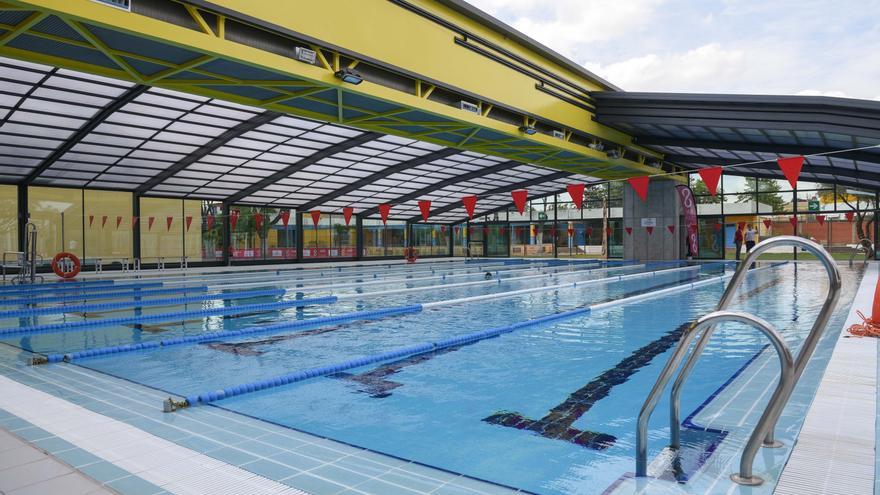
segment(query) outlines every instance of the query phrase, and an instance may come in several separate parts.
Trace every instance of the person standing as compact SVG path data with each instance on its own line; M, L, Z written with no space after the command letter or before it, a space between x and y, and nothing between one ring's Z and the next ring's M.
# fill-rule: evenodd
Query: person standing
M751 251L754 246L755 246L756 242L757 231L753 228L751 224L749 224L746 231L744 235L747 253Z
M735 251L735 259L740 261L741 256L741 252L744 238L741 225L738 225L734 235L734 242L736 250Z

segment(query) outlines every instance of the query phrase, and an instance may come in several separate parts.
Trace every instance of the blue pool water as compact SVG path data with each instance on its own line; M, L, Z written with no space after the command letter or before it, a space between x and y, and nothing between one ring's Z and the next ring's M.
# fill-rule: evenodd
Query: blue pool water
M403 458L539 494L600 493L634 468L635 418L647 393L686 325L714 308L725 285L721 281L507 333L500 336L423 354L398 358L219 401L215 406ZM345 285L360 280L381 282L363 286L310 289L311 280L290 280L285 298L347 295L337 303L226 317L209 317L144 326L118 326L6 338L2 341L22 349L22 355L61 353L265 325L386 307L428 303L661 269L655 275L440 306L411 314L289 331L276 331L145 351L113 354L76 361L79 365L182 396L205 392L456 336L712 278L725 272L722 263L688 268L683 264L600 267L598 263L567 263L543 269L545 277L524 279L542 271L516 263L497 267L497 277L507 282L446 288L442 285L479 281L490 268L468 273L464 264L413 274L412 278L460 274L466 276L407 282L404 277L384 282L372 272L326 274L315 277L323 285ZM733 308L755 312L775 325L794 350L801 343L825 296L826 276L819 265L789 264L750 273ZM759 334L741 326L726 325L719 329L682 394L683 417L697 410L766 346ZM2 328L279 301L279 297L259 297L232 301L210 301L194 305L126 309L91 315L64 314L1 320ZM685 454L693 459L707 459L725 436L687 430L683 437ZM650 459L668 443L667 403L661 402L650 425ZM861 272L844 270L844 294L829 328L838 331ZM434 289L377 296L369 293L427 286ZM686 466L682 481L700 467L701 461ZM187 284L218 283L214 277L187 280ZM800 386L808 392L816 385L806 380ZM408 276L403 269L388 278ZM825 366L819 359L809 366ZM822 340L826 351L832 340Z

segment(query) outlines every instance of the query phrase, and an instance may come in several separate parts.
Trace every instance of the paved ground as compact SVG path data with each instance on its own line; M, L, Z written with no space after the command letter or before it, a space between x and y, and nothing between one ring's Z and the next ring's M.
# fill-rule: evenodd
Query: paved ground
M45 495L54 494L77 495L93 494L110 495L114 493L69 466L0 428L0 495Z

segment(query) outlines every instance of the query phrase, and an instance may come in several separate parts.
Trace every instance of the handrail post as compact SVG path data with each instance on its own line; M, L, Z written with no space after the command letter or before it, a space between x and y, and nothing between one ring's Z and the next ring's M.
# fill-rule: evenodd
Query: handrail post
M840 273L833 258L818 244L803 238L792 236L778 236L763 241L754 247L740 265L726 289L716 310L725 310L730 305L750 266L762 253L775 246L784 245L791 245L803 247L819 259L825 268L829 278L829 289L828 294L819 314L799 351L795 362L794 383L798 382L806 365L811 357L836 304L839 298L841 283ZM670 425L680 424L680 395L683 384L688 378L696 362L703 352L714 329L710 327L704 332L673 383L670 399ZM790 397L790 393L780 398L782 405L773 420L763 442L766 447L779 447L783 445L774 439L775 426L779 416ZM677 449L679 443L678 436L673 433L672 446Z
M791 353L779 333L765 320L743 312L725 311L715 311L704 316L684 332L673 354L667 362L641 409L637 425L637 443L636 476L647 476L647 431L649 419L659 400L662 393L687 351L693 338L702 330L706 329L700 339L705 337L713 327L719 323L730 321L748 324L760 330L771 342L779 357L781 372L779 381L770 402L766 407L758 424L747 444L740 462L740 471L731 477L739 483L757 485L764 481L752 474L752 465L756 454L773 418L777 416L783 402L778 399L789 394L794 384L794 367Z

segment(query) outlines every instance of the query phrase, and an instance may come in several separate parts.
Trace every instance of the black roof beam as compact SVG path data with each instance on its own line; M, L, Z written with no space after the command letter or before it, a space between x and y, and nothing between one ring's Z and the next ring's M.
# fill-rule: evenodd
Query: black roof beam
M257 182L228 197L223 201L226 203L235 203L297 172L323 159L359 146L368 142L382 137L385 134L373 132L366 132L358 136L341 142L319 151L309 156L304 158L289 166L264 178Z
M502 194L509 192L552 181L562 179L576 175L570 172L557 172L528 180L511 184L476 194L477 196L488 197L493 195ZM447 205L431 211L431 215L438 215L463 207L460 201L454 201ZM421 215L410 217L409 222L417 222L421 220ZM485 212L475 212L475 215L485 215ZM554 195L559 193L550 193Z
M880 153L873 153L862 150L841 152L838 148L819 146L743 142L737 141L718 141L691 139L667 138L651 136L637 137L636 142L641 145L650 146L676 147L736 151L742 151L772 153L796 155L814 155L832 153L836 157L869 162L880 163Z
M775 173L775 178L784 178L783 174L775 162L765 162L757 163L753 161L715 157L705 157L685 155L666 155L665 160L675 163L682 164L716 166L731 166L742 165L744 169L763 170ZM862 178L874 181L880 181L880 174L838 167L818 165L813 165L805 162L802 169L802 173L831 175L837 177L848 177L856 179ZM739 174L748 175L749 171L738 172L735 167L725 173L735 172Z
M445 148L411 160L405 161L369 175L341 188L306 203L297 208L302 211L308 211L313 209L337 198L371 184L377 181L388 177L396 173L405 172L414 167L448 157L462 152L461 150L450 148Z
M57 148L50 154L38 165L34 168L22 182L27 185L30 184L85 138L110 116L148 90L150 86L140 85L135 85L127 90L97 113L67 139L62 145Z
M507 170L512 167L520 166L523 163L515 161L508 161L488 167L445 179L439 182L404 195L387 202L393 205L404 203L435 191L439 191L446 187ZM360 215L366 217L374 214L378 212L378 207L374 207L360 212Z
M274 120L284 114L270 111L266 111L240 123L212 139L172 165L145 182L135 190L135 194L143 194L207 156L232 140L240 136Z

